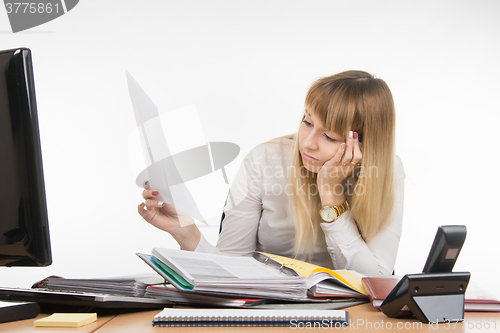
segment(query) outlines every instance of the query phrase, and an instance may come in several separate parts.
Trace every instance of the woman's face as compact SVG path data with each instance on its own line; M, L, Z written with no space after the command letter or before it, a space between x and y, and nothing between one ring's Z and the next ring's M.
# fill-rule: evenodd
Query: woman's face
M341 143L345 142L345 138L334 132L332 132L324 128L318 117L306 110L304 117L299 129L299 148L305 168L311 172L317 173L326 161L331 160L340 147Z

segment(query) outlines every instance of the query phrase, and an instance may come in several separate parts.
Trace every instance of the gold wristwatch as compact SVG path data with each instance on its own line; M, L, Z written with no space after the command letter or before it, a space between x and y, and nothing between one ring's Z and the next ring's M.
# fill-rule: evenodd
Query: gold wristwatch
M346 200L340 205L332 207L328 206L324 206L319 212L321 219L325 222L326 222L330 223L335 221L346 211L350 208L347 200Z

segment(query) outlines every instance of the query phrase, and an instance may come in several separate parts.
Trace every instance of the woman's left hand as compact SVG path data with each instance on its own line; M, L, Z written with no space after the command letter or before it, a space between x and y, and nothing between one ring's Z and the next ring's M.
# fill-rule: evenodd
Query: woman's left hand
M361 161L362 155L357 132L351 132L345 143L342 143L333 158L324 163L324 164L320 169L317 176L317 181L318 189L322 204L322 206L337 206L341 204L346 200L345 191L343 180L352 174Z

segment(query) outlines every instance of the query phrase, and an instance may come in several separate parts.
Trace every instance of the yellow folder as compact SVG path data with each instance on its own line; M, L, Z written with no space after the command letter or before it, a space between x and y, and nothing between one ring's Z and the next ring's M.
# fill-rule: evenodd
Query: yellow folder
M309 263L299 260L295 259L272 254L261 252L261 253L278 262L294 270L308 279L312 274L322 272L330 274L333 277L347 286L359 292L359 293L366 294L362 285L362 277L350 271L346 270L334 270Z

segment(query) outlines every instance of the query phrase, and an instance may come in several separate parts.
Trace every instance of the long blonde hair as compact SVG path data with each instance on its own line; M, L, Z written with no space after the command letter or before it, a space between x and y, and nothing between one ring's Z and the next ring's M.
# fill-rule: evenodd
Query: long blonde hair
M362 159L361 166L343 181L345 193L351 208L351 213L364 240L368 241L386 224L393 207L395 197L394 183L394 172L395 110L392 95L388 86L384 81L362 71L347 71L335 75L318 79L308 91L305 102L306 108L320 119L325 128L346 138L349 130L357 132L362 142ZM320 219L318 214L321 204L316 185L316 174L309 171L304 167L299 149L299 135L295 135L293 166L290 179L293 191L291 200L295 223L295 255L304 254L308 257L312 256L318 235Z

